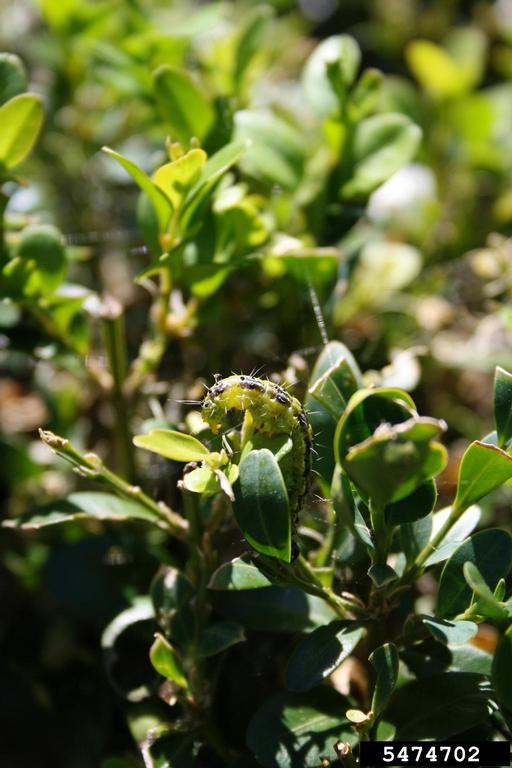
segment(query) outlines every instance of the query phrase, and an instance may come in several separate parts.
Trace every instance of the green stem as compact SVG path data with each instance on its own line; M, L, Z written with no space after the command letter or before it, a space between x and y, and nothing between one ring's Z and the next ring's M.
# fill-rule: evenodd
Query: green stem
M307 560L300 554L292 567L304 581L308 585L314 588L316 594L324 599L338 614L342 619L352 619L354 615L362 615L365 611L365 606L354 597L342 597L335 594L331 588L323 584Z
M433 553L442 542L450 530L460 517L465 510L453 507L448 517L437 533L420 552L409 570L404 573L403 582L404 577L413 578L417 575L430 555Z
M124 319L122 305L114 298L108 296L104 299L101 314L101 322L105 349L112 377L111 400L115 418L115 438L117 446L118 461L121 475L127 479L133 478L135 473L135 463L129 413L123 387L128 368Z
M79 451L66 439L41 429L39 433L41 438L54 452L74 465L79 473L86 477L105 483L113 488L122 496L139 502L164 523L166 528L177 538L184 539L188 533L188 522L175 512L163 502L157 502L145 494L139 486L132 485L107 468L96 454L92 453L83 454Z

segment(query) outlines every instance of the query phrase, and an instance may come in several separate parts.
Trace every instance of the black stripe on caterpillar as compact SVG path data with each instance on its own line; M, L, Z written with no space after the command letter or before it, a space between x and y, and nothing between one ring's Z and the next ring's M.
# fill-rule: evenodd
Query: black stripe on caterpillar
M296 532L299 513L310 485L312 436L312 430L301 403L280 386L270 381L243 374L230 376L217 381L209 390L203 401L202 408L203 417L215 434L222 428L226 415L230 411L249 411L253 420L253 427L257 432L271 436L282 434L289 434L292 440L292 450L279 462L289 497L293 532Z

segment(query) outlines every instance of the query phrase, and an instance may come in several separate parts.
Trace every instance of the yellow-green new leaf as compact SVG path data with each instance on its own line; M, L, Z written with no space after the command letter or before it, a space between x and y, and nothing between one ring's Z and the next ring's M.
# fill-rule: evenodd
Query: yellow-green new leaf
M171 460L182 462L201 461L210 454L208 448L195 438L189 435L174 430L158 429L154 429L148 434L144 434L135 436L133 441L136 446L151 451Z
M181 157L173 162L166 163L157 170L153 178L155 185L164 192L171 202L175 209L181 208L184 200L188 193L199 179L202 170L207 160L207 154L201 149L196 148L191 150Z
M10 170L20 163L30 152L38 136L43 120L43 108L41 99L38 95L30 93L23 93L12 98L0 107L0 165L3 169Z
M181 660L177 653L167 640L160 633L156 633L154 642L150 650L150 660L155 670L165 678L174 682L181 688L187 688L188 685Z

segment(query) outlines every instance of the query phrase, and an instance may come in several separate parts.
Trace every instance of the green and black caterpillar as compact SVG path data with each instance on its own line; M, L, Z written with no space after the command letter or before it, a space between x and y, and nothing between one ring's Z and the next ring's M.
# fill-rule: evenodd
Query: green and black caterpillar
M233 375L223 379L217 380L204 398L202 406L203 416L213 432L217 432L223 427L227 413L234 410L244 412L249 411L252 417L254 430L269 437L284 434L290 435L292 442L292 450L279 462L289 497L293 530L296 531L300 509L310 484L311 464L312 430L301 403L282 387L268 380L261 379L248 375Z

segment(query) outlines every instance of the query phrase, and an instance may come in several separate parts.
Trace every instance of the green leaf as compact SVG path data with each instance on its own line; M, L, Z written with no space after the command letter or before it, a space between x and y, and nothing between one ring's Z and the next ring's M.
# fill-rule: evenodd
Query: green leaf
M186 200L180 222L181 230L185 232L193 227L198 221L204 207L220 181L227 171L235 165L242 156L246 148L246 142L232 142L225 146L209 158L203 167L199 178Z
M425 562L425 567L429 567L440 562L447 560L464 540L471 534L478 525L481 515L481 509L477 505L473 505L464 511L457 521L450 529L439 546L432 553ZM435 513L432 519L432 530L430 538L433 538L444 523L451 512L451 507L447 507Z
M414 157L421 139L421 129L404 115L396 113L374 115L363 120L356 126L351 155L352 169L350 178L342 184L340 191L342 198L349 198L366 195L370 193Z
M460 645L464 644L475 636L478 630L478 626L474 622L468 621L450 621L429 616L421 616L421 620L434 638L448 645Z
M412 563L431 538L432 528L432 514L415 521L414 523L403 523L400 527L400 540L402 549L405 555L407 564Z
M164 634L180 645L191 645L195 638L196 623L192 603L195 591L189 580L175 568L170 566L161 566L151 584L150 592L156 619Z
M396 726L396 740L443 740L464 732L487 720L490 695L490 687L486 678L478 674L455 672L447 672L411 682L395 690L390 705L386 711L386 719Z
M437 489L434 481L430 479L420 485L409 495L397 502L387 505L385 509L385 516L387 525L401 525L405 523L412 523L425 517L433 511L437 497Z
M171 460L182 462L202 461L210 454L209 450L195 437L173 430L155 429L146 434L137 435L133 439L133 443L138 447L151 451Z
M165 164L157 169L152 180L156 186L163 191L175 210L180 209L187 195L197 182L200 176L207 159L207 155L202 149L194 148L176 160Z
M212 575L208 587L213 590L227 590L234 591L258 589L265 587L269 587L273 584L262 571L246 556L242 556L220 566Z
M352 85L360 65L361 57L361 51L355 39L347 35L336 35L327 38L317 46L306 62L302 75L302 86L307 100L315 112L322 118L327 117L340 110L340 100L327 73L327 65L334 65L338 71L339 79L345 90Z
M246 639L243 628L238 623L230 621L219 621L206 627L202 634L198 650L201 657L209 657L220 653L235 644L242 642Z
M129 174L140 188L148 197L152 204L157 216L160 234L166 232L172 212L172 205L170 201L161 189L154 184L148 176L133 162L108 147L102 147L103 151L117 161Z
M245 173L260 180L278 184L287 189L292 190L296 188L302 177L306 153L302 134L298 130L270 111L264 110L243 110L235 113L235 137L237 141L243 141L248 147L240 164Z
M12 98L25 91L27 84L25 69L20 59L16 54L1 52L0 55L0 105L4 104Z
M371 112L375 110L379 97L383 80L383 74L377 69L369 68L364 70L350 95L349 108L349 113L351 118L354 122L360 120L365 117Z
M155 670L165 678L174 682L181 688L187 688L188 684L180 657L175 650L165 638L160 633L156 633L154 642L150 650L150 660Z
M512 725L512 688L510 684L512 677L512 626L510 626L500 639L495 653L492 665L492 684L501 710L508 725Z
M54 292L64 280L67 272L67 262L61 234L55 227L48 225L35 225L27 227L23 230L16 250L17 256L23 262L25 269L25 282L23 291L26 296L34 296Z
M314 434L322 434L322 440L315 447L317 452L313 458L314 468L326 482L330 482L333 474L335 464L332 448L336 426L336 422L331 412L312 396L309 391L327 371L334 368L344 370L341 366L344 360L353 376L347 378L347 386L342 388L339 378L336 384L346 402L362 384L362 377L356 362L351 353L345 345L338 341L332 341L325 346L315 364L310 379L307 396L305 402L305 407Z
M468 561L463 565L463 572L465 580L474 593L473 600L470 610L486 618L506 620L510 615L505 606L496 598L484 579L478 568L472 562Z
M312 630L336 619L337 615L322 599L305 593L298 589L273 586L254 590L213 592L212 597L214 605L218 613L251 629L264 632L293 633Z
M471 599L472 591L466 582L463 572L463 567L466 562L473 562L492 591L500 579L508 574L512 564L512 538L507 531L499 529L489 529L473 535L457 548L445 565L440 578L438 595L437 614L442 617L458 615L465 612L469 605Z
M247 731L247 744L263 768L317 768L322 754L330 754L333 744L339 739L354 744L356 739L343 713L348 708L348 700L332 689L325 687L320 687L305 694L279 693L273 695L266 701L253 718Z
M238 523L247 541L259 552L290 563L291 555L291 515L289 506L288 495L281 471L274 455L267 448L250 452L242 461L239 468L239 478L235 491L234 513Z
M156 99L161 113L168 126L173 139L180 141L183 145L188 146L193 136L203 142L210 132L215 121L215 111L210 99L187 71L166 65L157 69L154 74L154 80Z
M99 492L78 492L70 494L65 500L51 504L18 518L4 520L1 524L5 527L20 528L26 530L34 530L53 525L80 520L94 520L118 522L137 520L159 525L159 521L155 517L154 513L138 502L118 497L111 494Z
M305 691L311 689L335 671L340 665L353 651L363 636L364 627L356 622L336 621L312 631L295 649L288 662L286 673L286 686L293 691Z
M373 564L368 571L368 575L374 584L379 588L388 584L389 584L398 579L398 575L392 567L386 564Z
M467 449L462 458L459 470L456 498L453 507L459 511L463 511L503 484L512 477L512 457L498 447L475 440Z
M340 419L346 406L348 398L346 395L351 396L357 389L357 381L350 363L344 356L337 363L332 366L321 375L308 390L308 394L321 404L331 415L336 422Z
M387 643L376 648L368 658L374 668L376 675L376 679L373 692L371 709L373 713L374 718L378 717L383 712L395 688L398 678L399 660L397 648L393 643Z
M406 57L409 68L413 74L427 92L439 98L453 97L465 92L471 86L471 81L462 67L445 51L435 43L425 40L415 40L406 47Z
M494 413L498 437L498 447L503 449L512 437L512 374L497 366L495 373L494 386Z
M36 141L43 122L43 111L42 100L38 95L30 93L22 93L12 98L0 107L0 169L9 171L20 163L30 152Z
M363 442L350 448L342 461L342 465L356 485L367 493L377 504L382 505L398 501L409 495L427 479L439 473L446 465L446 449L434 440L443 431L444 425L440 422L426 417L415 417L399 425L390 425L382 424L373 435Z

